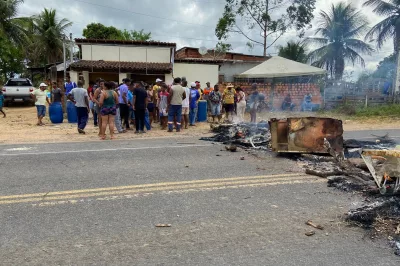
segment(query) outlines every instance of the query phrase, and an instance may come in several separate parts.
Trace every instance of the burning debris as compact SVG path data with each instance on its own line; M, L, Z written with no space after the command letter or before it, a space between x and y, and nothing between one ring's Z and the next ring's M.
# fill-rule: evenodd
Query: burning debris
M211 124L211 131L217 134L212 137L208 138L201 138L201 140L221 142L225 144L229 144L231 148L232 144L248 147L268 149L270 143L271 137L267 122L261 122L257 124L252 123L230 124L225 124L215 125Z

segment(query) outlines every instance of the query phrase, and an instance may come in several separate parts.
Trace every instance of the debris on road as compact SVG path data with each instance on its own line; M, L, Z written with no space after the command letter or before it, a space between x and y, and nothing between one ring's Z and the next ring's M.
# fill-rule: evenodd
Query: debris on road
M324 230L324 227L318 224L313 223L311 220L308 220L306 223L306 225L308 225L315 228L320 230Z
M241 157L240 160L245 160L245 157Z
M315 235L315 231L309 231L304 234L307 236L311 236Z
M154 226L158 227L170 227L173 225L169 224L158 224Z
M269 123L271 132L271 142L272 150L276 152L293 153L329 153L326 149L325 142L327 140L336 153L342 152L343 148L343 130L342 121L340 120L329 118L307 117L300 118L271 119Z

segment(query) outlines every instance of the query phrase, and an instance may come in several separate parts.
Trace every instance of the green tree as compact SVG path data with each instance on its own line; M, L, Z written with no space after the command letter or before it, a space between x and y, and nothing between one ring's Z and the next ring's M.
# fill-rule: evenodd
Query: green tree
M11 41L17 45L24 45L26 42L28 37L26 32L25 27L30 20L29 18L21 17L16 17L17 15L18 6L24 1L22 0L0 0L0 32L3 36Z
M221 52L227 52L231 50L232 50L232 45L230 44L225 43L221 42L218 42L215 48L216 51Z
M117 39L127 40L142 41L151 41L151 32L145 33L143 29L139 31L134 30L129 31L125 29L122 31L121 32L121 37Z
M379 78L390 79L388 80L394 79L396 71L396 56L394 53L386 57L381 61L379 63L376 70L371 75L375 78Z
M255 44L263 47L263 53L266 57L268 48L274 45L277 40L288 30L293 28L302 33L304 28L308 26L313 18L313 12L315 8L315 0L226 0L224 11L216 26L215 33L219 40L227 40L231 33L236 33L245 37L248 41L248 46L252 48ZM258 32L261 38L252 36L247 32ZM245 25L239 25L239 21L245 21Z
M56 10L50 9L45 8L40 14L32 17L33 22L32 25L32 30L33 34L32 41L31 50L34 54L45 55L46 63L55 63L62 60L63 56L63 39L67 32L67 29L73 24L66 19L58 19L57 16Z
M285 58L302 63L306 63L308 59L306 45L303 43L299 41L295 42L296 41L290 41L288 42L287 42L286 46L279 46L279 51L278 55Z
M112 26L108 27L100 23L92 23L85 26L87 27L83 29L83 36L88 39L122 39L122 34L120 30Z
M9 78L10 78L13 73L22 73L24 69L24 55L23 51L20 47L16 46L10 41L6 39L4 35L0 35L0 83L3 84Z
M368 28L368 24L366 18L358 11L349 4L348 5L343 2L341 2L336 5L332 5L328 13L321 11L319 15L320 19L316 35L320 35L320 37L311 37L306 39L307 43L319 45L320 47L309 54L309 57L313 65L326 69L330 74L331 78L338 80L342 79L346 63L349 62L353 64L358 63L365 68L365 62L360 53L370 54L374 51L372 47L361 40L357 39L363 35Z
M365 6L375 7L373 11L376 15L387 17L372 27L366 36L366 39L372 39L376 41L378 48L381 48L387 39L392 39L394 44L394 50L395 52L399 51L400 47L400 0L392 0L388 1L378 0L369 0L364 3L364 7Z

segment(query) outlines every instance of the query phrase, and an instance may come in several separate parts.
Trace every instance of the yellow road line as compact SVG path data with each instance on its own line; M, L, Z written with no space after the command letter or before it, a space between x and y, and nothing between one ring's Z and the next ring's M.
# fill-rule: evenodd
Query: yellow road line
M112 187L89 189L75 190L63 191L44 193L24 194L18 195L0 196L0 200L8 199L12 199L32 197L46 197L58 195L73 194L93 192L111 191L131 189L152 187L165 186L177 185L190 184L207 183L212 182L220 182L242 180L246 180L266 178L289 177L304 176L304 174L297 173L299 174L285 174L271 175L257 176L239 177L212 179L197 180L185 181L171 182L155 183L135 185Z
M269 179L247 180L243 180L237 181L212 183L190 184L183 185L177 186L168 186L154 187L142 188L130 189L114 191L110 191L69 195L49 196L51 197L39 198L35 197L19 199L11 200L4 200L0 201L0 205L18 203L36 202L46 200L44 201L63 200L81 198L95 197L115 195L125 194L142 193L162 191L168 191L190 189L210 188L217 187L235 186L236 185L264 183L272 183L274 182L278 184L285 181L289 182L300 181L309 181L317 179L311 176L299 176L297 177L275 178Z
M303 180L293 181L279 182L275 182L252 184L248 184L228 186L216 187L205 188L189 189L178 190L168 191L162 191L168 194L172 194L173 193L178 194L194 192L210 191L217 190L232 189L236 189L250 187L258 187L273 186L282 185L305 184L326 183L326 180L322 179L316 180ZM46 201L42 202L34 203L33 206L42 207L53 206L67 204L76 204L80 203L85 202L85 199L80 199L78 200L74 199L71 200ZM149 196L155 193L144 193L141 195L138 194L132 194L107 197L95 198L94 201L104 201L126 199L130 199L134 198L133 195L137 198L139 196Z

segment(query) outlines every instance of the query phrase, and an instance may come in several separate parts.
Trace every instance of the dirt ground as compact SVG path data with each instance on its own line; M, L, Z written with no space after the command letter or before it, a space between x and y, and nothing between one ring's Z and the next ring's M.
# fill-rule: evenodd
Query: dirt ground
M55 125L51 123L47 116L43 121L47 124L42 127L36 126L36 111L35 107L22 107L14 106L3 108L7 115L6 119L0 118L0 144L29 143L43 143L66 142L92 141L99 140L98 135L98 128L93 127L93 121L91 118L86 129L86 135L79 135L76 128L76 124L63 123ZM117 139L151 138L170 137L197 137L206 136L210 134L209 130L210 128L208 123L199 123L196 127L190 128L179 133L170 133L160 129L159 125L154 125L154 128L146 134L137 135L130 131L128 133L115 135ZM393 119L379 119L349 120L343 119L345 131L365 130L374 129L400 129L400 119L394 121ZM293 113L267 113L259 116L259 120L267 120L273 117L278 118L293 116L314 116L317 114Z

